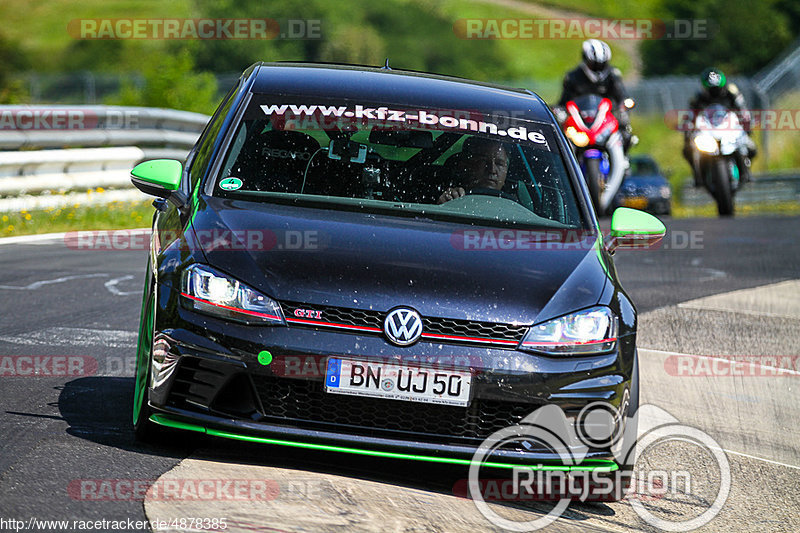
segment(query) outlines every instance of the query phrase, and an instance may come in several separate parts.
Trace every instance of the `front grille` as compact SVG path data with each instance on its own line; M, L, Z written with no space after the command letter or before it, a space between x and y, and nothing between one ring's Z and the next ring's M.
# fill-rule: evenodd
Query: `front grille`
M432 318L423 317L423 332L443 335L464 336L499 339L506 340L521 341L527 330L527 326L519 326L497 323L472 322L464 320Z
M296 316L295 311L299 309L310 311L321 311L321 317L319 321L346 325L382 328L385 313L371 310L364 310L344 308L329 306L313 306L301 304L281 302L281 305L287 318L292 318ZM314 319L312 316L307 318Z
M469 407L448 406L418 402L341 395L325 393L322 382L262 376L254 376L255 385L266 415L266 420L280 423L289 421L301 427L324 430L326 425L335 430L347 425L348 432L368 436L401 438L416 439L421 434L439 442L457 442L461 444L477 444L495 431L518 423L539 405L525 404L488 400L474 399Z
M469 321L467 320L430 317L422 317L424 334L441 335L452 337L461 337L464 342L481 339L491 340L520 342L529 327L509 324ZM295 312L301 309L314 312L310 318L306 315L301 317L304 321L302 325L313 327L315 322L319 322L318 327L326 327L326 323L350 326L382 329L386 312L370 310L355 309L326 306L314 306L289 302L280 302L288 321L297 316ZM315 318L318 311L320 318Z

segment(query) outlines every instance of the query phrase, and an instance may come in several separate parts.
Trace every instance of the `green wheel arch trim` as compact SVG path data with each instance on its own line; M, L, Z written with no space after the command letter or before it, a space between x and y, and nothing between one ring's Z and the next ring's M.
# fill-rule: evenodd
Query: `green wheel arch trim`
M132 413L133 417L133 423L137 424L146 396L148 370L151 355L153 338L154 298L152 294L152 279L149 262L148 262L146 283L142 299L142 308L140 318L139 334L137 343L134 400Z
M171 159L156 159L143 162L135 166L131 172L131 176L142 181L161 186L170 191L176 191L179 187L182 174L182 166L179 161Z
M167 415L155 414L149 418L153 422L164 426L203 433L213 436L257 443L285 446L322 451L328 451L394 459L410 460L468 466L472 464L472 460L459 458L422 455L347 447L270 438L236 433L218 430L174 419ZM612 460L586 459L581 464L575 465L547 464L526 465L518 463L484 462L484 466L509 469L524 467L545 471L593 471L601 473L610 473L618 470L619 466Z
M664 224L656 217L645 212L635 209L620 207L615 210L612 216L611 225L611 237L618 237L628 235L663 235L667 232Z

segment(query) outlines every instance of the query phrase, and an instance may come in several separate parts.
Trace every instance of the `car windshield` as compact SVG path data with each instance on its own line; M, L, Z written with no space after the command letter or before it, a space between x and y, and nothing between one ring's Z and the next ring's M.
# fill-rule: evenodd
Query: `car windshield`
M384 214L457 220L482 225L585 228L577 197L556 142L552 125L464 111L418 110L350 103L290 103L252 100L239 124L210 192L215 196L262 202L295 203L330 209L353 209Z

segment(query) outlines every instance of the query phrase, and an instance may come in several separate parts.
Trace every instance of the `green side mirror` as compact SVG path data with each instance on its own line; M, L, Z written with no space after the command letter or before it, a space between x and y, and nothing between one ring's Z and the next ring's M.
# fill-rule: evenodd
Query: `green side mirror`
M611 222L611 231L606 244L608 250L612 252L617 248L648 248L659 242L665 235L666 229L664 225L658 218L643 211L621 207L614 211Z
M182 172L182 166L179 161L170 159L157 159L143 162L135 166L131 172L131 180L134 186L135 186L144 193L166 198L179 188Z

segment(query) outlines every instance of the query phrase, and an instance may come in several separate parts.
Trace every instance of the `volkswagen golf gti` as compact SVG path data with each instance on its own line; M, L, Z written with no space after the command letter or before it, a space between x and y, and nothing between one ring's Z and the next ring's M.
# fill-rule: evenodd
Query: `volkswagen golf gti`
M614 213L608 235L601 233L580 169L547 105L530 91L417 72L343 65L260 63L247 69L216 111L184 164L173 160L145 161L132 170L132 183L142 191L157 197L139 328L133 421L137 437L148 440L165 427L266 444L465 465L489 435L518 423L540 406L555 405L580 427L582 410L600 401L614 409L613 424L621 427L638 404L636 309L619 282L611 256L618 247L647 246L662 238L665 226L647 213L621 208ZM490 453L493 467L523 464L559 465L559 456L550 449L523 441L498 447ZM622 468L607 443L589 447L586 464L612 473Z

